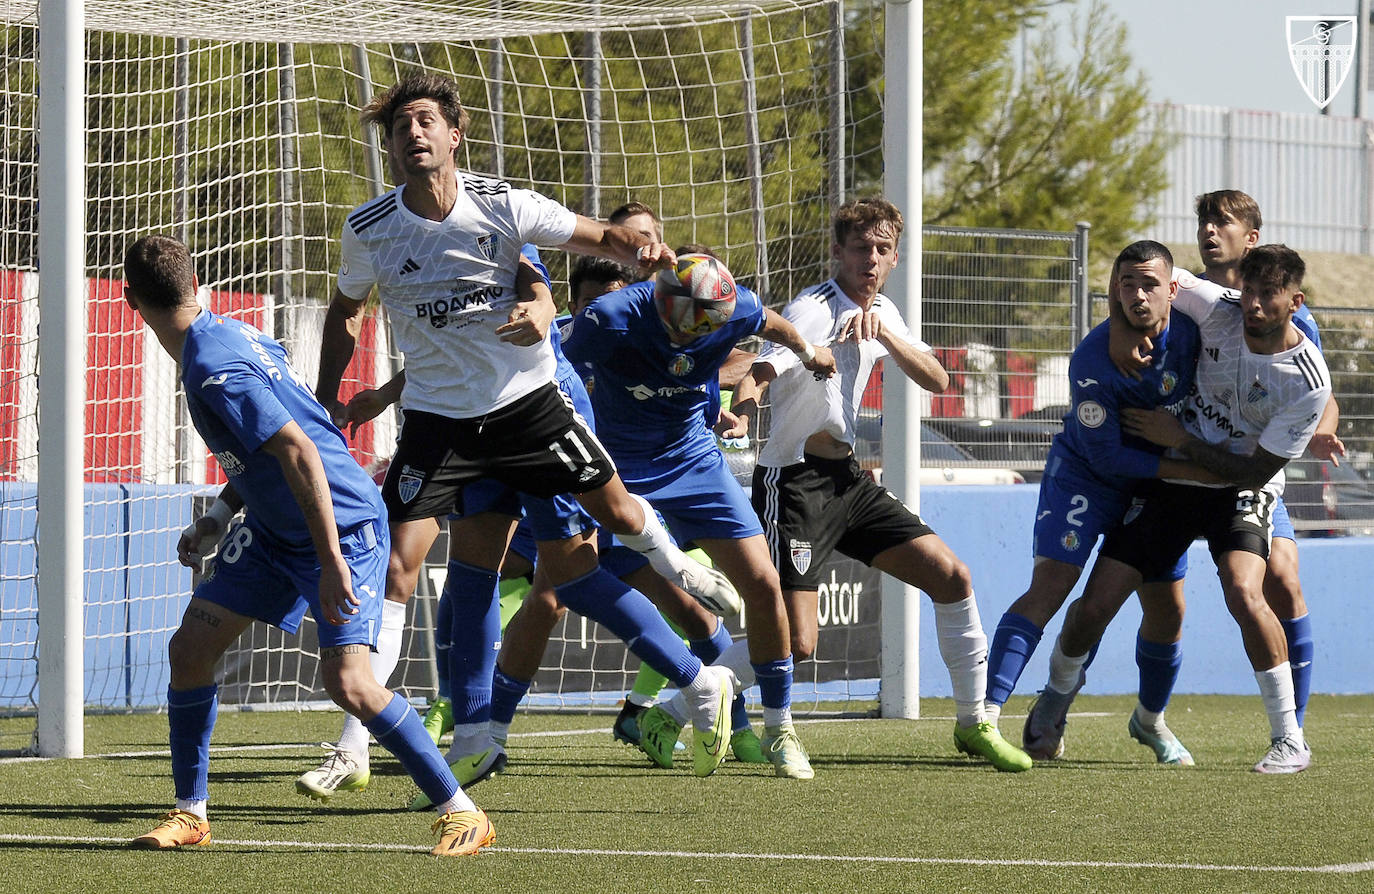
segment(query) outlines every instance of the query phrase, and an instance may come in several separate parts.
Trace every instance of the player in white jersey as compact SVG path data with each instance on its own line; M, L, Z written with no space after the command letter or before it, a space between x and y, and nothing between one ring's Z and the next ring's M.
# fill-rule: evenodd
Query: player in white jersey
M839 371L827 381L812 377L793 353L768 345L736 388L732 410L739 420L724 437L744 436L763 387L770 387L773 423L754 476L753 500L780 575L794 656L799 660L812 656L818 637L818 588L821 567L834 549L929 593L934 603L939 648L951 675L958 717L953 738L959 751L984 756L1000 770L1021 771L1032 767L1030 756L1006 742L984 713L987 646L968 569L917 515L860 470L853 453L857 415L864 387L875 364L885 357L917 385L939 393L950 380L929 347L909 331L897 307L880 291L897 262L903 220L897 208L880 197L853 201L838 209L834 221L835 279L804 290L782 312L809 343L830 345Z
M1229 610L1238 622L1271 725L1271 748L1254 769L1263 773L1298 773L1310 764L1310 752L1296 717L1292 679L1283 628L1263 597L1263 583L1272 529L1272 510L1283 489L1283 466L1306 449L1330 396L1329 373L1320 352L1291 320L1302 299L1303 260L1287 246L1273 245L1252 249L1239 264L1244 288L1238 301L1223 287L1177 270L1179 290L1174 307L1197 320L1203 338L1194 390L1180 419L1162 411L1124 410L1123 427L1198 464L1231 485L1155 482L1142 485L1119 526L1107 536L1083 596L1070 606L1051 663L1049 683L1027 721L1027 735L1049 740L1060 733L1088 652L1132 590L1180 557L1197 535L1208 539Z
M386 599L403 604L408 599L443 517L459 506L464 486L491 477L540 502L571 492L589 513L671 580L704 601L738 604L738 596L724 576L682 555L644 502L628 493L600 442L554 384L555 358L548 331L555 309L547 288L538 301L520 301L514 285L524 243L598 255L651 269L674 261L669 248L627 228L592 221L535 192L458 170L454 157L469 124L452 79L416 73L376 96L364 111L364 121L380 127L402 185L352 212L344 227L337 289L325 320L317 394L339 416L338 384L352 355L367 296L376 288L406 362L402 433L383 488L393 530ZM616 604L602 611L602 622L622 638L652 650L694 694L694 727L704 742L716 743L733 691L728 671L703 669L642 596L599 570L593 531L557 531L560 519L534 517L547 509L527 504L543 565L563 602L575 610L591 601ZM463 524L463 537L482 557L472 565L494 596L496 576L516 519L485 513ZM724 751L708 749L697 770L709 773L706 763Z
M1180 747L1162 719L1182 662L1181 635L1184 610L1183 579L1170 583L1145 583L1139 592L1143 604L1168 608L1145 613L1137 640L1137 662L1140 668L1140 700L1128 725L1132 736L1153 749L1161 762ZM1300 583L1296 535L1282 498L1275 507L1274 526L1264 584L1264 596L1283 627L1292 671L1298 724L1302 726L1312 678L1315 649L1309 614ZM1246 253L1260 241L1261 211L1253 198L1241 190L1225 189L1202 194L1196 198L1197 243L1204 269L1203 278L1227 287L1238 295L1242 285L1239 266ZM1338 435L1339 409L1334 396L1329 400L1307 450L1314 456L1337 464L1346 451ZM1140 360L1130 338L1115 344L1114 358L1125 373L1137 376ZM1293 321L1320 351L1322 344L1315 320L1304 303L1294 314Z

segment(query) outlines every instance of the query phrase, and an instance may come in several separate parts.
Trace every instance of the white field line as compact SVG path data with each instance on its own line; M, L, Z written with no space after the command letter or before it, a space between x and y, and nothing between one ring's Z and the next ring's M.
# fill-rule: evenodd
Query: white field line
M1190 863L1022 859L912 857L903 856L625 850L608 849L490 847L487 852L494 853L564 856L600 856L716 860L720 859L830 863L977 866L1003 866L1139 870L1146 869L1188 871L1325 874L1356 874L1374 871L1374 861L1312 866L1281 866ZM399 844L215 838L212 844L270 849L298 849L322 851L428 853L429 846ZM77 845L104 844L125 845L130 839L112 837L0 834L0 842L44 844L69 843Z
M321 743L267 743L261 744L222 746L211 745L211 753L220 754L311 749ZM532 739L611 734L610 726L577 729L555 730L509 734L511 739ZM166 749L85 754L75 759L121 759L155 757L168 757L171 753ZM826 718L809 720L796 720L797 725L810 725L861 722L875 718ZM0 757L0 766L12 764L64 759L33 756ZM1071 712L1069 717L1096 718L1113 716L1113 712ZM920 717L917 722L953 722L955 717ZM1016 714L1002 714L1004 718L1012 719L1025 716Z

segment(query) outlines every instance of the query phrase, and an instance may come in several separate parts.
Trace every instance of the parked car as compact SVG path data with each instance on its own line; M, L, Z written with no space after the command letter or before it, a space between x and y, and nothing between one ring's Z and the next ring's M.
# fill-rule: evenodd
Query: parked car
M1347 464L1336 465L1305 455L1285 465L1286 482L1284 500L1299 536L1320 537L1357 535L1364 536L1374 535L1374 488Z
M1013 469L1032 482L1042 477L1046 458L1053 438L1063 427L1062 418L1068 407L1059 406L1046 408L1014 419L927 417L924 423L980 461Z

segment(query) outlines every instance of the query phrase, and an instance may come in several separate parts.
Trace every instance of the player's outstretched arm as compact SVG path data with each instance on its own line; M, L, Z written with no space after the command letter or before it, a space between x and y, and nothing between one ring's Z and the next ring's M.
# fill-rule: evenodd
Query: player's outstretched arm
M282 469L283 475L304 517L320 562L319 600L326 619L331 623L343 623L342 614L354 614L359 601L352 592L350 573L341 551L329 483L317 448L297 423L292 420L265 442L262 449L277 459Z
M672 266L676 260L674 252L664 243L650 240L645 235L625 226L606 223L578 215L573 236L559 248L568 251L608 258L631 268L637 268L643 273Z
M730 412L734 420L733 424L730 428L716 431L721 438L740 438L747 435L751 421L758 414L758 403L763 391L777 374L771 364L764 362L755 362L735 386Z
M781 345L796 354L804 367L817 375L817 378L834 376L837 367L829 347L812 345L789 320L771 309L764 308L765 322L758 334L763 338Z
M318 378L315 393L318 400L330 413L336 424L343 424L343 406L338 399L338 391L344 373L354 353L364 317L365 302L353 300L337 289L327 311L322 336Z
M1223 481L1246 487L1261 487L1273 477L1288 461L1287 457L1277 456L1257 446L1251 455L1236 454L1206 443L1187 432L1180 421L1167 411L1156 409L1123 408L1121 412L1123 430L1161 446L1179 450L1185 457Z

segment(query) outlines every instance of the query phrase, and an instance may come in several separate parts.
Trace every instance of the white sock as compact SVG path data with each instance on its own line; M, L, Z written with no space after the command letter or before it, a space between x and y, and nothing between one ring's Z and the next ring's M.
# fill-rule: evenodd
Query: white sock
M646 500L635 494L629 495L641 505L645 519L644 527L639 534L615 534L621 543L645 556L655 571L671 581L677 581L681 573L691 561L672 541L667 531L658 519L656 512Z
M1163 720L1164 712L1154 712L1147 709L1138 702L1134 712L1137 722L1146 729L1159 733L1166 729L1166 725Z
M196 816L203 821L208 821L207 812L207 800L191 800L177 799L177 800L174 808L188 812Z
M491 720L489 723L489 730L492 741L503 745L507 741L509 736L510 724Z
M1290 665L1286 661L1268 670L1255 672L1263 703L1270 722L1271 730L1271 738L1294 737L1300 744L1303 740L1302 731L1296 720L1295 699Z
M657 701L655 697L631 691L626 694L626 701L639 707L646 708L651 706Z
M441 815L457 811L468 811L475 812L479 810L474 803L460 786L453 796L447 801L436 807L436 812Z
M984 706L984 711L985 719L990 722L996 727L1000 720L1000 714L1003 706L989 701L985 701Z
M789 705L781 708L770 708L765 706L762 710L765 732L770 734L775 733L785 726L793 726L793 721Z
M1080 656L1069 656L1064 653L1062 647L1062 639L1057 637L1051 655L1048 688L1061 695L1066 695L1072 692L1078 684L1080 674L1091 650Z
M980 620L978 608L974 597L970 596L960 602L949 604L933 603L937 639L940 653L950 675L956 708L957 723L961 727L969 727L985 720L984 700L986 693L987 669L987 639Z
M452 744L448 752L447 761L451 763L461 758L484 751L491 746L490 728L488 722L484 721L479 723L458 724L454 727Z
M661 708L681 726L687 725L688 711L686 696L679 690L669 699L661 699L656 707Z
M369 662L374 675L380 685L385 687L399 660L406 616L406 604L384 599L382 607L382 619L378 636L377 651L369 653ZM360 768L367 768L369 764L369 752L370 734L361 721L351 715L346 715L343 727L337 745L340 749L349 751L359 763Z

